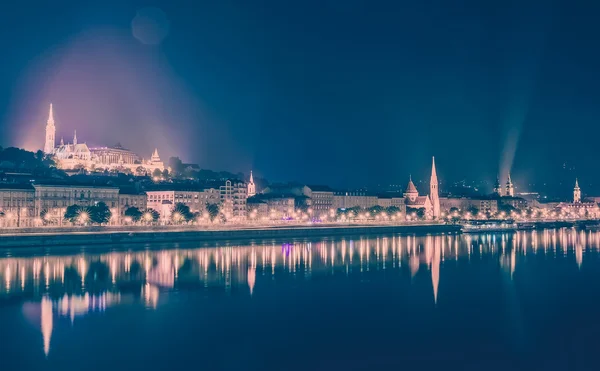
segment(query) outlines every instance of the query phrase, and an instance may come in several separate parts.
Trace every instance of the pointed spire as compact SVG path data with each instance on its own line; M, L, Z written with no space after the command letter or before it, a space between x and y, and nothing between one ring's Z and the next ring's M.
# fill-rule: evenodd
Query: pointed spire
M578 180L576 177L575 188L579 188L578 181Z
M254 183L253 178L253 174L251 169L250 177L250 181L249 179L250 183Z
M437 182L437 176L435 164L435 158L433 155L432 160L432 170L431 179L435 178Z
M418 196L418 192L412 180L412 176L410 174L409 177L409 182L405 191L405 193L410 194L417 194Z
M61 137L60 144L62 146L64 146L64 139L65 138Z
M77 145L77 140L76 129L74 132L73 144L76 145Z
M50 103L49 114L48 120L47 123L49 126L53 126L55 122L54 123L53 111L53 107L52 103Z

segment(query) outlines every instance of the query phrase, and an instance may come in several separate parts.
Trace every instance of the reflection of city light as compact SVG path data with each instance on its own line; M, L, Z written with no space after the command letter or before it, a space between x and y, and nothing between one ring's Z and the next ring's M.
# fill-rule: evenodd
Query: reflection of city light
M182 291L193 283L200 283L200 287L227 290L232 287L243 288L227 292L256 292L257 279L266 282L265 276L275 277L315 277L340 272L349 276L363 271L383 269L401 269L416 281L425 277L432 286L434 302L443 297L444 283L439 283L446 260L474 259L486 254L497 259L506 277L520 278L515 266L527 261L530 254L544 254L549 258L569 259L580 268L587 257L587 249L600 250L600 232L582 232L566 229L553 231L530 231L517 233L452 236L393 236L382 238L335 239L316 242L295 241L283 245L275 243L247 246L164 250L156 251L152 250L37 257L12 257L0 259L0 295L45 298L50 291L56 300L44 299L45 312L73 319L87 313L101 311L120 301L122 293L114 292L119 288L142 284L142 296L137 292L131 296L152 308L158 304L159 290L177 288ZM49 320L47 315L44 321L47 334ZM73 289L79 290L80 295L73 295ZM93 285L94 292L88 292Z
M146 305L153 308L154 309L156 309L158 301L159 293L159 289L155 286L149 283L146 283L143 288L142 290L142 294L144 298L144 301Z
M43 297L41 303L41 329L43 340L43 347L45 355L48 356L50 348L50 342L52 334L53 328L53 317L52 304L51 300L47 297Z

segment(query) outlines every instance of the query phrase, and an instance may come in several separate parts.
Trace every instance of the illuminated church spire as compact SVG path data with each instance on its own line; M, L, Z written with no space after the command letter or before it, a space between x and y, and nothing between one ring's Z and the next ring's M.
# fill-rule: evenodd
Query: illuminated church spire
M438 182L435 164L435 159L436 158L432 157L432 171L430 181L430 200L432 204L433 208L433 217L437 219L440 217L440 206L439 195Z
M251 197L255 195L256 193L256 189L255 184L253 178L253 174L251 170L248 186L248 197Z
M499 176L497 176L493 191L495 195L502 196L502 187L501 185Z
M576 180L573 195L574 193L574 198L573 202L576 203L580 203L581 201L581 192L580 188L578 184L578 180L576 177Z
M74 132L73 145L77 145L77 140L76 129Z
M47 154L53 154L55 147L55 134L56 130L55 125L53 114L53 108L52 103L50 104L49 115L45 131L45 139L44 152Z
M506 196L513 197L514 197L514 186L511 179L510 173L508 173L508 177L506 185Z

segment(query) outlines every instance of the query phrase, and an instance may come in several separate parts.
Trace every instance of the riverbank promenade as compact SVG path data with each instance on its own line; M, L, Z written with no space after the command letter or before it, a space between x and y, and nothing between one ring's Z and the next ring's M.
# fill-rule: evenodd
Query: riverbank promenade
M319 224L254 225L200 226L143 226L109 227L95 226L91 227L49 228L38 228L3 230L0 234L0 247L28 247L49 248L53 246L96 245L126 243L152 243L156 242L205 241L251 239L270 239L319 237L341 235L367 235L389 233L415 234L438 233L460 233L461 226L437 223L415 222L408 224L343 224L339 223Z

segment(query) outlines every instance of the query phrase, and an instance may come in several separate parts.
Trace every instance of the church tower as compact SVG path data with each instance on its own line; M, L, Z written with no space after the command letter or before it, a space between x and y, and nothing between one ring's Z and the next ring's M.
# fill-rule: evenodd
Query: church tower
M493 193L498 196L502 196L502 189L499 177L497 177L496 181L494 186Z
M506 196L510 197L514 197L514 188L509 172L508 177L508 179L506 185Z
M419 195L418 196L418 191L415 186L412 180L412 176L409 176L409 182L405 191L403 195L403 197L411 202L415 201Z
M432 204L433 217L436 219L440 217L440 204L439 195L438 182L435 164L435 159L436 158L432 157L432 171L430 181L430 200Z
M53 115L53 107L51 102L50 106L49 115L45 131L45 138L44 153L49 154L53 154L55 147L55 134L56 130Z
M247 188L248 186L248 197L251 197L255 195L256 193L256 189L255 184L253 178L253 174L251 170L249 182Z
M580 188L578 184L578 180L576 179L575 185L573 193L574 194L573 201L575 203L580 203L581 201L581 192Z

